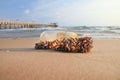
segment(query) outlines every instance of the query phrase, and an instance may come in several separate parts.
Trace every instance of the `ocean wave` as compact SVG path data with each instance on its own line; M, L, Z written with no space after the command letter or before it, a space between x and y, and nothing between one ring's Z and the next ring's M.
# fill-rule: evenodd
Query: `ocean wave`
M44 31L59 31L57 30L62 31L69 31L77 33L79 36L90 36L96 39L120 39L120 27L116 26L118 27L106 26L101 26L103 27L97 26L79 26L65 27L66 26L62 27L64 26L60 27L54 28L49 27L33 28L27 28L11 29L1 29L0 32L0 38L8 38L21 37L19 38L23 37L36 38L34 37L38 38L40 34Z

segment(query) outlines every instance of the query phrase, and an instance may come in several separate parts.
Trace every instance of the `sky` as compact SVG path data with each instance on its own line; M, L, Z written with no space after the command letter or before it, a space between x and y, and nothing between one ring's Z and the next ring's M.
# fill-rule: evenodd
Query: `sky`
M120 26L120 0L1 0L0 3L0 20L22 21L31 22L48 23L53 23L55 22L59 24L57 25L66 26Z

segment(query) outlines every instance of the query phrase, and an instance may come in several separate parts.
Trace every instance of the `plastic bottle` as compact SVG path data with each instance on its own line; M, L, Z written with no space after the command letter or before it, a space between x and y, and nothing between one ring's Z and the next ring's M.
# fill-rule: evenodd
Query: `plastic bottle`
M45 31L41 33L40 36L40 41L50 41L59 40L63 40L65 38L78 38L78 35L76 33L72 32L58 31Z

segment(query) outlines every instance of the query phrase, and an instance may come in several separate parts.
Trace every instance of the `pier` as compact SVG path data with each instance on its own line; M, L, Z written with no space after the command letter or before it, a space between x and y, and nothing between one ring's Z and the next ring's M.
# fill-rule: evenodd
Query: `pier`
M17 22L7 21L0 21L0 29L10 29L23 28L33 28L46 27L55 27L59 26L55 23L44 24L40 23L30 22L21 22L15 21Z

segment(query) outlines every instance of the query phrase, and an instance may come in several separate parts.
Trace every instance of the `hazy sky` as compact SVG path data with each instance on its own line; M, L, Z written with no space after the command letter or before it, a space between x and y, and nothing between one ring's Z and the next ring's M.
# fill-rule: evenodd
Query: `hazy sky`
M97 25L100 26L112 25L116 26L120 26L120 0L0 0L0 19L9 19L14 20L18 19L21 21L31 21L45 23L57 22L60 25L84 25L93 26Z

